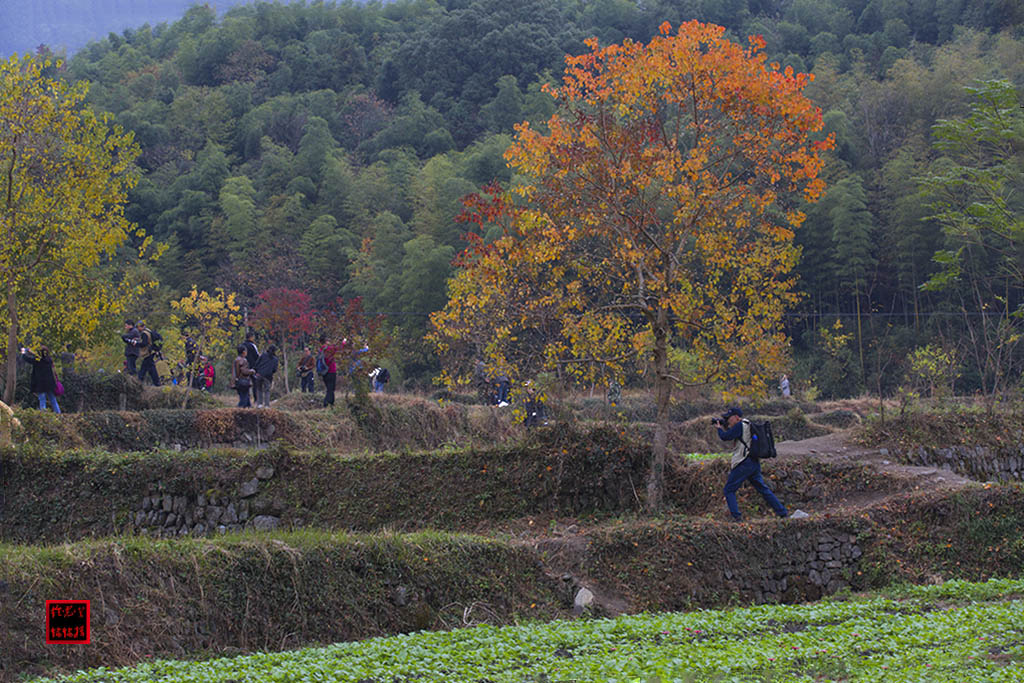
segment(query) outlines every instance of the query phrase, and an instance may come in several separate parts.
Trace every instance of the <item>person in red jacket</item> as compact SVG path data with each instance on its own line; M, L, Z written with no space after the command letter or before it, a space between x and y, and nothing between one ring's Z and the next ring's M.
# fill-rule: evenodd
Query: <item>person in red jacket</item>
M215 369L212 363L204 356L200 358L203 366L202 375L203 373L203 391L212 392L215 379Z

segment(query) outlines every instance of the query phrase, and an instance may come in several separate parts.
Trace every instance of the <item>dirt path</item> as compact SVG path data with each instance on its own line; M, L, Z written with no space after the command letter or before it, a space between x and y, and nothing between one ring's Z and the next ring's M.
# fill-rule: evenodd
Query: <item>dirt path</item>
M856 491L817 509L806 510L813 516L826 515L855 515L884 504L889 500L912 491L935 491L961 488L979 483L954 472L933 467L919 467L900 464L892 456L881 450L862 447L852 442L849 431L838 431L827 435L798 441L780 442L777 446L779 463L811 462L827 462L834 465L868 466L880 476L899 482L896 492L866 489ZM588 531L602 522L562 517L538 516L529 519L507 522L500 531L513 542L532 547L543 560L544 571L551 577L561 582L568 595L574 595L580 587L585 586L594 594L594 604L605 614L614 615L630 612L630 607L626 598L582 575L589 547Z
M895 457L882 450L862 447L852 442L848 431L838 431L831 434L804 440L781 442L776 446L780 460L825 461L836 464L860 464L869 466L878 474L887 478L906 481L906 491L955 489L978 483L955 472L934 467L924 467L905 465L897 462ZM880 504L898 494L864 490L855 495L840 499L819 512L860 511Z

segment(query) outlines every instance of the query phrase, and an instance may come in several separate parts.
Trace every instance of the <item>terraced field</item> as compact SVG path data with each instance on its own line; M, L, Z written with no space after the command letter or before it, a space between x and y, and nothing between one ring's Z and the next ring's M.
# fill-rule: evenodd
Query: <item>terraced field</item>
M373 450L375 429L338 413L262 411L260 420L280 428L270 447L120 450L187 423L243 439L255 411L236 418L232 412L87 415L58 425L36 424L36 439L0 452L4 497L0 543L0 681L67 674L66 680L256 681L347 680L368 683L422 680L491 681L810 680L1003 681L1021 677L1021 585L997 577L1022 578L1024 491L1018 483L979 483L947 470L913 465L877 448L858 445L841 428L861 418L845 409L806 415L792 409L778 420L788 439L764 472L788 506L810 512L808 520L776 520L748 488L739 499L751 522L731 523L720 498L728 461L712 452L704 417L679 422L668 480L669 510L653 519L640 511L647 454L642 423L634 430L613 414L524 435L501 414L433 404L410 408L382 403L378 414L394 428L404 424L420 432L406 447L394 433ZM49 599L89 599L93 608L90 645L47 646L43 641L43 603ZM296 448L293 428L305 424L328 430L316 448ZM100 435L107 450L81 448L81 434ZM887 585L940 584L894 592ZM336 441L352 430L354 447ZM443 437L422 434L432 423Z

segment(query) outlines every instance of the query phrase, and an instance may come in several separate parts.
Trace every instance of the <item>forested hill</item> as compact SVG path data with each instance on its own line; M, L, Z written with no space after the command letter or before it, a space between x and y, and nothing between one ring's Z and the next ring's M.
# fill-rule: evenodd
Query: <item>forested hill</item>
M35 51L39 45L45 44L55 51L63 50L70 55L90 41L98 39L110 33L120 33L125 29L135 29L146 24L153 26L178 20L190 6L200 3L195 0L4 0L0 5L0 55ZM219 13L252 0L210 0L207 4Z
M943 246L943 234L927 216L915 179L940 157L931 144L931 127L939 118L965 115L972 102L964 88L979 79L1004 78L1019 86L1024 82L1023 8L1013 0L706 0L633 2L629 0L403 0L391 3L253 4L232 8L220 19L210 7L194 7L173 24L110 35L78 52L67 67L69 78L92 80L91 103L137 133L145 177L132 196L129 217L171 247L156 266L165 294L192 285L229 287L248 300L270 286L306 289L322 305L340 296L362 296L366 310L387 312L398 333L394 359L407 376L426 377L434 364L420 341L428 313L442 307L452 258L464 246L459 199L491 180L510 181L502 156L516 121L546 121L553 105L540 86L560 74L565 53L581 52L584 38L650 40L660 23L698 19L724 24L734 39L761 33L771 58L817 75L807 92L825 112L826 127L837 135L837 150L824 175L831 187L797 236L805 251L800 274L806 297L791 326L798 364L826 395L899 381L905 353L939 334L955 346L969 337L941 311L959 310L957 291L923 292L918 287L934 272L933 253ZM852 311L864 312L860 344L839 343L854 326ZM985 370L981 363L963 369L964 382L978 382ZM1014 308L1021 294L1007 284L1006 292ZM858 344L866 362L854 361ZM831 327L837 313L844 329Z

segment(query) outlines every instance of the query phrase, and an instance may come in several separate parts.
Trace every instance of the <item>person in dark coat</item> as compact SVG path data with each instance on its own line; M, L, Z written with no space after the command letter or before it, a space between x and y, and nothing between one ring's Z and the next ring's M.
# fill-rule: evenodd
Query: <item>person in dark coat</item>
M39 409L44 411L48 408L46 402L48 398L53 406L53 411L58 414L62 413L55 396L57 381L52 356L48 348L42 345L37 356L25 348L21 348L23 360L32 365L31 382L31 392L37 395L39 402Z
M337 377L337 369L336 354L344 350L344 345L340 347L336 345L328 343L326 336L321 335L320 340L320 353L326 366L326 372L322 376L325 387L325 395L323 401L323 407L333 406L335 401L335 393Z
M304 393L311 393L315 391L314 378L314 373L316 361L309 346L304 348L304 354L300 360L297 369L301 382L301 391Z
M731 407L719 418L713 418L713 424L717 425L719 437L723 441L734 440L734 450L730 462L731 468L724 491L728 508L733 519L738 522L742 521L742 516L739 510L736 493L747 480L762 496L778 517L785 518L791 516L786 507L775 495L771 489L764 481L759 460L755 457L749 457L751 438L750 420L743 419L743 411L738 407ZM806 514L800 511L802 516Z
M260 354L254 340L255 334L251 330L246 332L245 339L242 345L245 347L245 354L249 369L254 369L259 359ZM251 388L253 400L257 400L256 387L254 381Z
M231 381L231 387L237 391L239 398L238 407L250 407L250 402L249 398L254 370L249 367L246 357L246 349L244 344L238 346L236 350L238 355L233 362L232 366Z
M154 386L160 386L160 381L158 372L155 365L159 357L159 351L154 339L153 331L146 327L145 321L140 320L135 324L139 335L137 345L140 350L141 359L139 373L138 377L141 383L148 376Z
M190 371L192 369L198 349L198 344L189 334L184 341L185 357L185 364Z
M139 354L139 347L138 345L140 336L133 320L124 320L124 332L121 337L125 345L124 352L125 360L124 367L129 374L134 376L138 373L136 365Z
M510 379L506 373L501 373L497 379L497 393L495 397L497 407L505 407L509 405L509 401Z
M269 407L273 376L278 367L278 360L276 356L276 349L275 345L270 345L264 353L260 355L254 367L255 373L253 377L256 394L256 407Z

